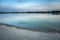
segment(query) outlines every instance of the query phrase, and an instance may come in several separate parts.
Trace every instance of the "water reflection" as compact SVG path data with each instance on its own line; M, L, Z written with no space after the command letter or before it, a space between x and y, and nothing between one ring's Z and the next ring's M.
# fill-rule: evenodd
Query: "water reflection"
M0 23L8 24L11 25L15 26L19 28L19 27L22 28L30 29L40 31L51 31L49 32L53 31L51 32L57 32L55 31L60 32L60 15L56 15L48 14L0 14L2 19L1 18Z

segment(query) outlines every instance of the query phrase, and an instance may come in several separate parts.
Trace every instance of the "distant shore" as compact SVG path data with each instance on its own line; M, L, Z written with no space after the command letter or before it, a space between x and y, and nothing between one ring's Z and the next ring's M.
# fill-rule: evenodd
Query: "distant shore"
M0 14L18 14L22 13L26 14L24 13L30 14L34 13L43 14L53 14L60 15L60 11L45 11L47 12L41 11L37 11L33 12L0 12Z

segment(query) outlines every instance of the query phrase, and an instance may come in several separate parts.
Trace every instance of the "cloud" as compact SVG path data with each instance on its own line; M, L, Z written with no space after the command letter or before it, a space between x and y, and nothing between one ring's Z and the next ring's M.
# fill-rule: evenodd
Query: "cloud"
M60 3L54 3L42 6L44 4L39 5L38 3L22 3L24 4L19 5L21 4L16 5L14 8L18 10L19 9L27 10L32 11L49 11L56 10L60 10Z
M51 3L50 6L52 10L60 10L60 2L53 2L55 3Z
M2 10L4 6L4 8L6 7L7 8L14 9L18 11L18 10L21 11L21 10L24 11L22 10L26 11L24 10L29 11L49 11L56 10L60 10L60 2L50 2L46 4L45 2L45 4L40 2L41 3L33 1L31 2L30 0L30 2L18 3L13 3L13 4L9 2L10 3L1 3L0 6L1 4L0 10ZM4 9L4 10L5 10L6 9ZM7 9L7 11L8 11L8 10ZM10 11L10 10L9 9L9 11ZM13 11L13 10L12 9L12 11Z

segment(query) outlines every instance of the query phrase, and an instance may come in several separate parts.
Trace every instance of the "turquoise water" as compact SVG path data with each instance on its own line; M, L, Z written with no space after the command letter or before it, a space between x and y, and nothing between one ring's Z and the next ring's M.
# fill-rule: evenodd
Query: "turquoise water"
M35 30L42 31L40 30L47 31L59 31L60 33L60 15L56 15L48 14L0 14L0 23L2 23L16 26L17 27L25 28Z

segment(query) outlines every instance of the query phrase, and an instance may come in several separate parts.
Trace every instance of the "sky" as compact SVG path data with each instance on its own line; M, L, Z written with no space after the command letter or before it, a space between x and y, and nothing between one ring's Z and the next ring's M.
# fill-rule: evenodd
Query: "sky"
M0 12L20 12L33 11L49 11L56 10L60 10L60 0L0 0Z

